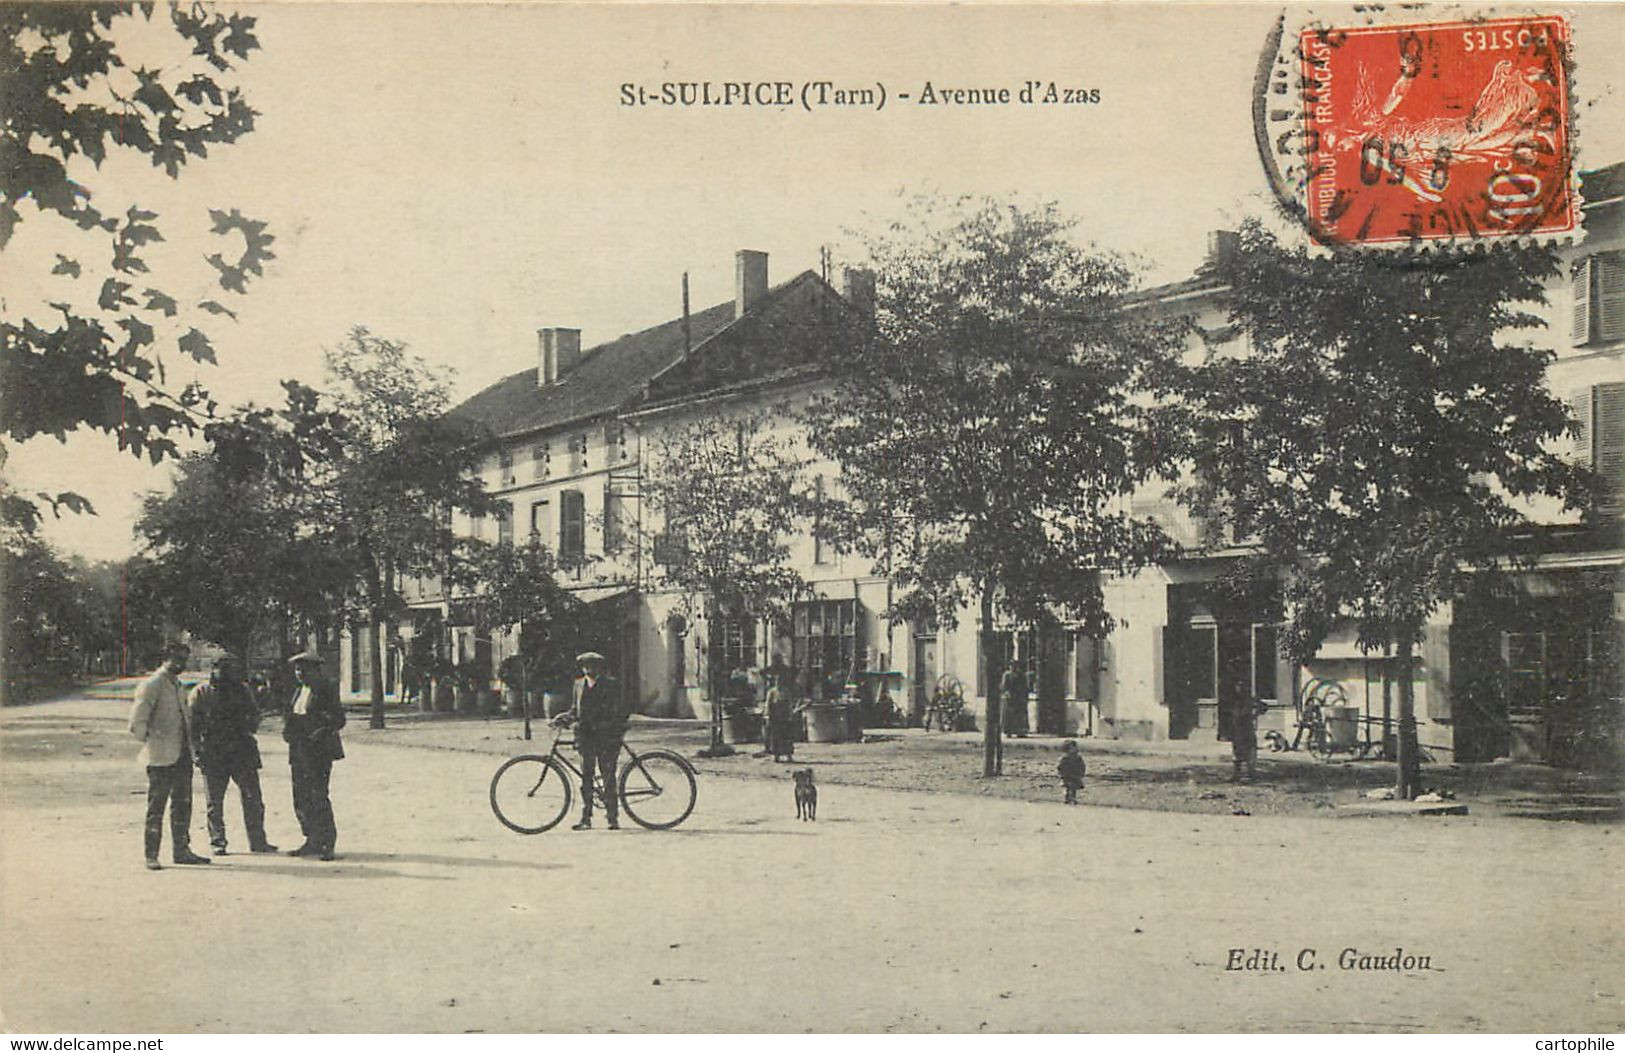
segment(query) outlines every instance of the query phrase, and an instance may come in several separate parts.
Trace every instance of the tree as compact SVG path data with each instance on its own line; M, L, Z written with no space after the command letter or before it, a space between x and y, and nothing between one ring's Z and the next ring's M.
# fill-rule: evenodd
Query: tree
M322 624L338 606L335 590L343 588L344 572L331 548L322 543L316 525L306 522L299 509L300 474L286 472L277 459L247 455L237 444L250 428L242 414L236 420L245 430L212 430L215 440L206 451L189 455L179 463L170 493L148 495L136 524L152 563L150 580L168 615L181 627L251 660L255 643L268 629L276 626L278 639L290 639L293 624Z
M133 672L135 661L146 661L155 653L163 637L154 605L148 603L138 580L131 586L132 569L139 578L139 569L116 563L90 563L78 558L64 558L49 544L30 533L8 537L0 547L0 580L5 582L9 600L0 634L4 649L0 651L0 698L9 703L33 698L91 675Z
M214 408L195 383L175 391L166 374L165 353L213 363L207 318L236 316L208 287L241 295L272 257L266 226L234 210L210 209L210 231L224 240L206 259L214 274L189 279L177 268L163 284L150 275L148 255L163 239L155 213L132 202L110 202L82 182L116 152L144 155L171 178L214 146L230 144L252 130L255 113L228 76L258 47L252 16L213 11L200 5L14 3L0 6L0 96L6 103L0 129L0 249L28 243L28 255L42 260L36 280L49 287L33 316L0 319L0 430L14 441L90 428L116 435L120 449L156 462L180 452L175 435L195 430ZM125 55L131 32L156 22L172 32L140 35L162 38L170 47L154 67L130 64ZM82 496L66 493L36 495L56 508L90 511ZM55 227L37 239L19 237L25 218L49 219ZM99 262L85 253L107 252Z
M1184 391L1194 413L1189 454L1197 472L1185 497L1203 517L1230 524L1238 536L1254 535L1271 567L1284 569L1288 652L1300 660L1312 656L1334 623L1351 618L1363 648L1395 651L1399 673L1399 796L1408 800L1420 791L1412 661L1430 612L1462 592L1473 575L1493 574L1514 549L1511 534L1529 523L1517 501L1538 494L1580 505L1586 480L1552 451L1571 426L1566 409L1543 385L1549 354L1509 336L1545 324L1524 306L1544 303L1544 282L1558 274L1555 257L1548 249L1496 246L1493 251L1437 249L1425 256L1333 252L1322 256L1284 247L1255 221L1242 232L1239 248L1215 272L1226 285L1231 320L1248 338L1252 352L1243 358L1212 356L1185 376Z
M534 541L524 545L478 543L469 551L457 573L456 583L468 590L467 605L480 635L511 626L520 626L522 653L514 656L524 681L520 688L527 691L573 669L576 635L569 630L581 620L582 603L558 582L559 565L548 548Z
M1137 483L1165 462L1168 443L1159 443L1153 415L1130 396L1135 385L1177 346L1178 330L1126 312L1118 300L1131 286L1132 272L1118 256L1082 249L1072 241L1073 225L1051 204L1025 208L990 200L920 198L906 221L865 237L867 253L878 279L877 330L872 339L835 357L835 388L810 413L810 441L817 451L838 461L848 500L822 517L823 527L881 563L901 594L889 617L934 615L950 626L968 601L980 606L982 655L990 683L983 775L1001 773L1000 718L991 687L998 675L992 628L996 611L1030 622L1058 609L1098 636L1114 625L1102 598L1100 575L1132 573L1161 554L1165 538L1153 522L1134 519L1118 508Z
M450 401L447 375L411 353L404 344L376 336L358 326L326 358L335 387L331 397L291 386L289 417L309 464L300 506L321 529L318 536L348 569L362 615L373 629L369 658L371 674L371 727L382 728L384 720L382 623L406 607L398 589L404 575L443 574L457 580L467 545L452 532L452 511L482 514L495 508L478 476L484 437L469 424L445 413Z
M709 604L710 617L785 622L791 602L806 592L807 584L792 563L790 544L798 523L813 507L802 476L802 463L789 440L772 434L764 413L715 414L675 427L655 440L640 490L663 537L660 545L672 553L655 569L656 582L681 594L680 611L692 622L698 604ZM720 670L709 669L714 753L728 752L721 743ZM656 534L643 539L653 549Z
M33 536L0 549L0 569L13 602L8 605L4 634L5 700L9 702L34 696L40 691L70 678L73 670L68 651L86 619L79 590L69 567L47 543Z

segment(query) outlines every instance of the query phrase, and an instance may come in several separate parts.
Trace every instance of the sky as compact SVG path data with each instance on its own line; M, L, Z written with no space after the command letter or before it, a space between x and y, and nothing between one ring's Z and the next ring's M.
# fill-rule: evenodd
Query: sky
M679 315L682 273L689 272L695 309L731 298L735 250L766 250L774 283L818 266L822 246L849 256L861 231L897 213L902 195L926 190L1058 201L1087 240L1140 259L1146 283L1177 280L1201 262L1207 234L1273 208L1250 127L1253 71L1280 7L1256 5L764 5L234 4L257 17L260 45L236 78L260 115L254 132L169 180L143 163L112 161L84 178L102 197L158 210L167 240L153 255L155 277L192 276L206 289L206 209L234 207L269 224L277 257L234 307L238 321L211 327L218 367L171 361L170 380L201 380L223 405L277 402L282 377L321 384L322 354L356 324L405 343L429 361L454 367L459 398L535 362L538 327L580 327L586 347ZM140 493L165 488L170 473L119 454L111 437L88 434L13 447L5 472L18 488L80 491L100 513L46 522L45 535L64 550L99 559L128 556ZM1625 105L1616 42L1625 38L1625 5L1574 7L1576 128L1581 168L1625 159ZM770 83L820 82L887 93L886 106L624 106L623 85ZM0 262L8 317L50 299L47 271L56 251L91 253L30 213ZM1098 92L1098 103L949 106L922 104L923 88L1020 88L1029 81Z

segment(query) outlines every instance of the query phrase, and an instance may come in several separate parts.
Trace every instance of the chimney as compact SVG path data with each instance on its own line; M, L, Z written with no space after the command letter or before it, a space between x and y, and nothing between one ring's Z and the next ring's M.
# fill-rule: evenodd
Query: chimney
M1215 230L1208 233L1207 252L1202 269L1210 269L1234 257L1239 248L1240 237L1238 232L1231 230Z
M735 318L741 317L758 301L768 288L768 255L764 252L753 250L738 250L736 254L736 285Z
M581 333L580 329L549 327L538 330L539 342L538 386L543 387L556 383L568 374L579 362L581 351L580 341Z
M846 300L867 318L874 319L876 306L876 277L874 271L864 268L843 268L841 293Z

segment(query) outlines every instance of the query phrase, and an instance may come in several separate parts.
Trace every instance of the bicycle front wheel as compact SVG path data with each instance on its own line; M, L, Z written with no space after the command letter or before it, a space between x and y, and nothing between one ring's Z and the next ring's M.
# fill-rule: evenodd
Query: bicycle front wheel
M537 834L553 828L567 814L573 799L572 781L562 766L549 756L522 755L511 758L500 767L491 781L490 800L494 815L509 829L525 834Z
M693 767L681 756L665 750L654 750L636 755L622 769L619 787L622 807L633 820L645 828L660 830L673 828L686 819L693 810L697 797L697 781Z

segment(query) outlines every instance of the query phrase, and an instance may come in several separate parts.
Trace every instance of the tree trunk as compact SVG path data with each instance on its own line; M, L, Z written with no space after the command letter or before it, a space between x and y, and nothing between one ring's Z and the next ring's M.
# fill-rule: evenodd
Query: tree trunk
M1413 634L1408 625L1401 631L1397 659L1399 684L1397 777L1396 800L1411 800L1421 793L1419 751L1414 705Z
M370 640L368 650L370 674L370 711L369 728L382 730L385 726L385 698L383 689L381 616L383 608L382 585L378 565L374 562L369 564L367 585L368 599L367 609L370 629Z
M999 671L995 663L993 621L993 587L990 582L983 584L981 599L981 621L979 639L982 666L985 672L983 685L986 699L986 717L984 721L984 778L1002 775L1002 718L997 686Z

